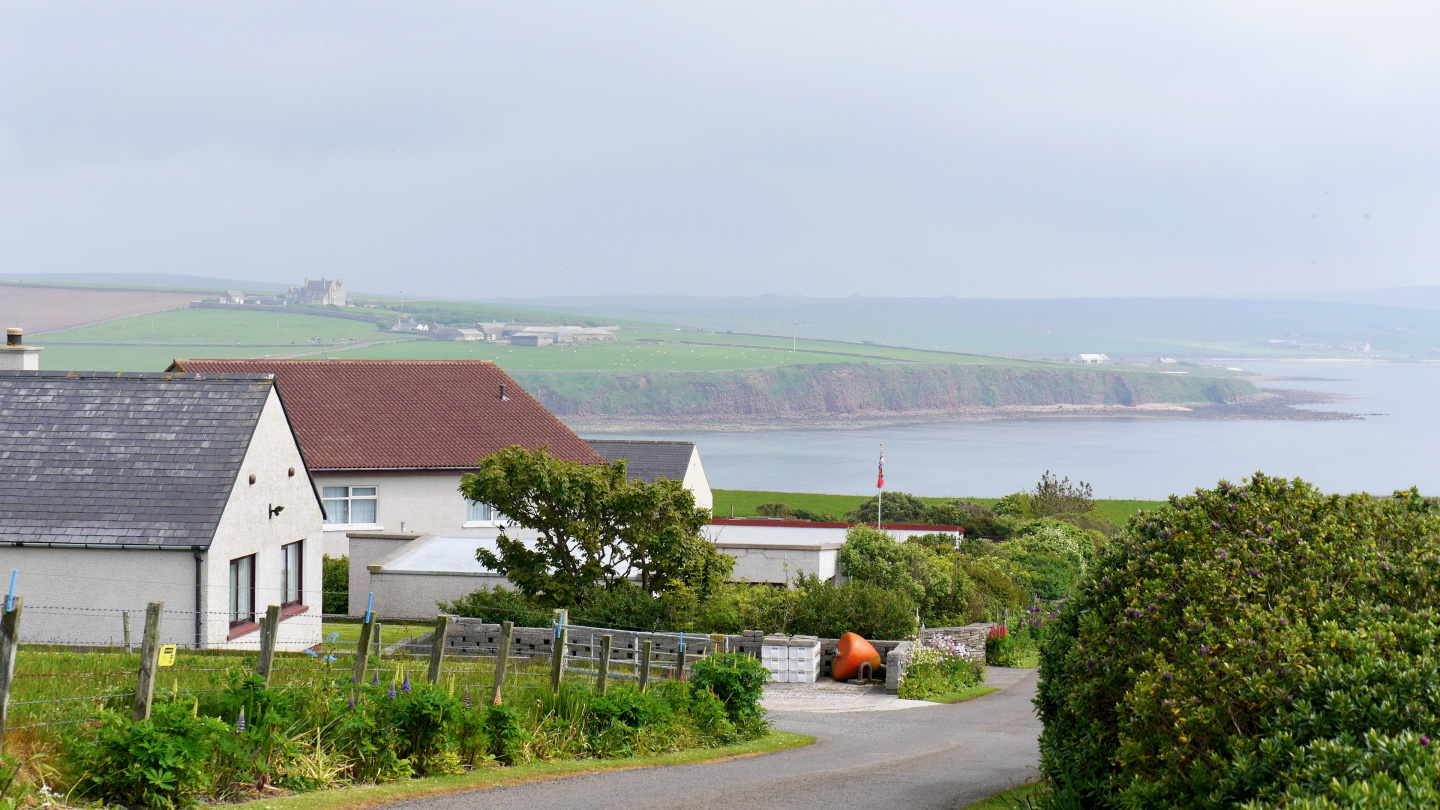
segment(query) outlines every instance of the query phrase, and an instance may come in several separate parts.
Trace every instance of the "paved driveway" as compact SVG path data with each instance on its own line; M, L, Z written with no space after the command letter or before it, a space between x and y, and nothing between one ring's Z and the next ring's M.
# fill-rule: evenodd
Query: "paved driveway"
M401 806L418 810L464 810L488 808L687 808L827 808L956 808L1037 776L1039 724L1031 705L1036 683L1035 671L992 669L987 681L1002 690L985 697L954 705L887 706L872 693L857 700L854 711L831 705L771 712L775 728L817 737L816 744L779 753L710 764L675 766L592 774L411 802Z

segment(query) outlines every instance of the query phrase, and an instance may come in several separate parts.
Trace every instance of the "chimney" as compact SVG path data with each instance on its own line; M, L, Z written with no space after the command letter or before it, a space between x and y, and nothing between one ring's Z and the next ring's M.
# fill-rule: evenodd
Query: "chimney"
M43 347L23 345L23 329L12 327L7 329L7 337L6 344L0 348L0 371L39 370L38 356Z

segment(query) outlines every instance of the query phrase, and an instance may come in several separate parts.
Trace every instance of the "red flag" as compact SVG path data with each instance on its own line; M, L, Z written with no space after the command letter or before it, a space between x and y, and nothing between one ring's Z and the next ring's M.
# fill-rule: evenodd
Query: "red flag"
M884 485L884 464L883 445L881 448L879 460L879 467L877 481L877 489L883 489Z

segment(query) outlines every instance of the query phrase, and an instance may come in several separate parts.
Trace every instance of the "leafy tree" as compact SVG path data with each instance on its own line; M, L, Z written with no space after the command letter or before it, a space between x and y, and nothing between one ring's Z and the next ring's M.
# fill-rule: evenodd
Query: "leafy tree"
M926 505L921 499L911 494L897 491L883 495L883 514L880 514L881 504L881 495L873 496L865 501L856 509L846 514L847 519L860 523L875 523L878 515L887 523L918 523L924 519Z
M333 557L322 555L322 611L326 614L348 614L348 584L349 556Z
M580 606L595 587L612 588L634 575L643 591L653 594L663 591L673 582L696 576L712 582L725 563L700 531L710 520L708 511L694 507L693 495L678 482L662 479L649 483L627 477L624 460L602 465L587 465L550 456L544 449L531 451L515 446L481 459L479 472L463 475L459 489L470 500L491 504L515 524L537 532L535 541L511 538L505 526L497 539L498 554L482 548L475 554L480 562L504 573L519 591L546 607Z

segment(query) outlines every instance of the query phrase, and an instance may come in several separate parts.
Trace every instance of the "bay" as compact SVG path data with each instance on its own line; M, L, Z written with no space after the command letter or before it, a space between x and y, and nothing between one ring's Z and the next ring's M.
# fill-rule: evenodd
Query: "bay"
M1362 419L1317 421L1241 421L1156 417L1084 417L1005 419L819 430L761 429L750 431L651 431L635 433L587 433L590 438L678 439L696 441L712 488L860 494L874 493L879 447L884 444L887 491L907 491L918 495L993 497L1032 487L1045 470L1093 484L1095 497L1155 499L1214 485L1220 478L1236 482L1258 470L1271 475L1304 478L1326 491L1387 493L1417 485L1424 493L1440 493L1440 443L1435 404L1440 398L1440 364L1398 364L1336 361L1292 362L1223 361L1228 365L1270 377L1322 378L1263 382L1261 386L1323 391L1346 399L1314 408L1364 414Z

